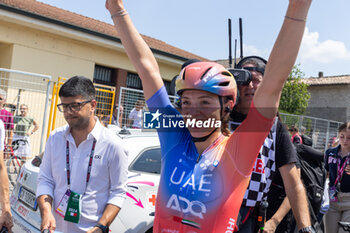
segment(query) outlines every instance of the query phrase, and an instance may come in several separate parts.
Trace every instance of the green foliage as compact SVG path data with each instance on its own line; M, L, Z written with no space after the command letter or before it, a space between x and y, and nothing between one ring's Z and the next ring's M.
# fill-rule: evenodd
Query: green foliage
M308 85L300 81L302 77L303 78L305 74L299 68L300 64L295 66L294 66L292 71L289 76L284 86L282 93L280 102L279 111L286 113L295 114L299 115L304 114L308 105L308 102L310 98L310 94L307 89Z

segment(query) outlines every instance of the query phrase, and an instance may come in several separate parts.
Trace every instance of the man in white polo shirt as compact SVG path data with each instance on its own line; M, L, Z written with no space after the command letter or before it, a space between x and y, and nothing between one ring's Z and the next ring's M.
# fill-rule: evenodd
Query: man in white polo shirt
M49 229L52 233L55 229L59 232L77 233L82 232L108 232L108 227L117 215L125 198L127 177L127 153L120 138L102 126L94 114L96 108L95 91L93 84L90 80L84 77L75 76L67 80L59 92L61 103L57 107L63 113L68 125L59 128L52 132L46 144L45 152L38 179L37 196L42 219L41 230Z

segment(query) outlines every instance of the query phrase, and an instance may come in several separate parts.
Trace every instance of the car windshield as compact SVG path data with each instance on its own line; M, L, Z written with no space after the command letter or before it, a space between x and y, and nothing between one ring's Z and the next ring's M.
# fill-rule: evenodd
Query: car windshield
M161 152L160 148L151 148L143 151L135 160L130 166L130 171L137 172L143 172L155 174L160 174L161 166Z

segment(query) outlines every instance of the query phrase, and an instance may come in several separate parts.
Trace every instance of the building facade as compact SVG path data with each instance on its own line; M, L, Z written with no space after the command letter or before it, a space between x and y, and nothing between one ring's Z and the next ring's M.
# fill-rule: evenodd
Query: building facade
M307 111L307 115L341 122L350 121L350 75L343 75L341 76L335 76L303 79L303 83L304 82L309 85L308 89L311 95L308 106Z
M121 87L141 88L136 72L126 55L114 26L103 22L32 0L0 0L0 68L5 68L50 75L56 80L60 77L71 77L75 75L83 75L94 80L94 82L116 87L117 92ZM194 58L205 60L205 59L147 36L142 36L153 52L158 62L161 74L167 87L174 76L179 73L180 68L184 61Z

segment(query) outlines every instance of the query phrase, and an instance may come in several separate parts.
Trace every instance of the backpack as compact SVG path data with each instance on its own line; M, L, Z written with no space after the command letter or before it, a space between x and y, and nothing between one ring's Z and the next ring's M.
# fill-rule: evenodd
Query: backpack
M314 149L311 147L306 145L300 144L301 145L296 145L296 149L299 160L301 173L301 178L303 181L307 195L309 204L309 208L312 222L317 232L323 232L318 230L319 226L315 226L320 224L317 221L317 215L319 214L321 206L324 190L324 186L326 178L326 172L324 168L323 153Z
M304 135L300 135L302 139L303 144L307 145L308 146L312 146L313 144L312 138L309 137L303 134Z

